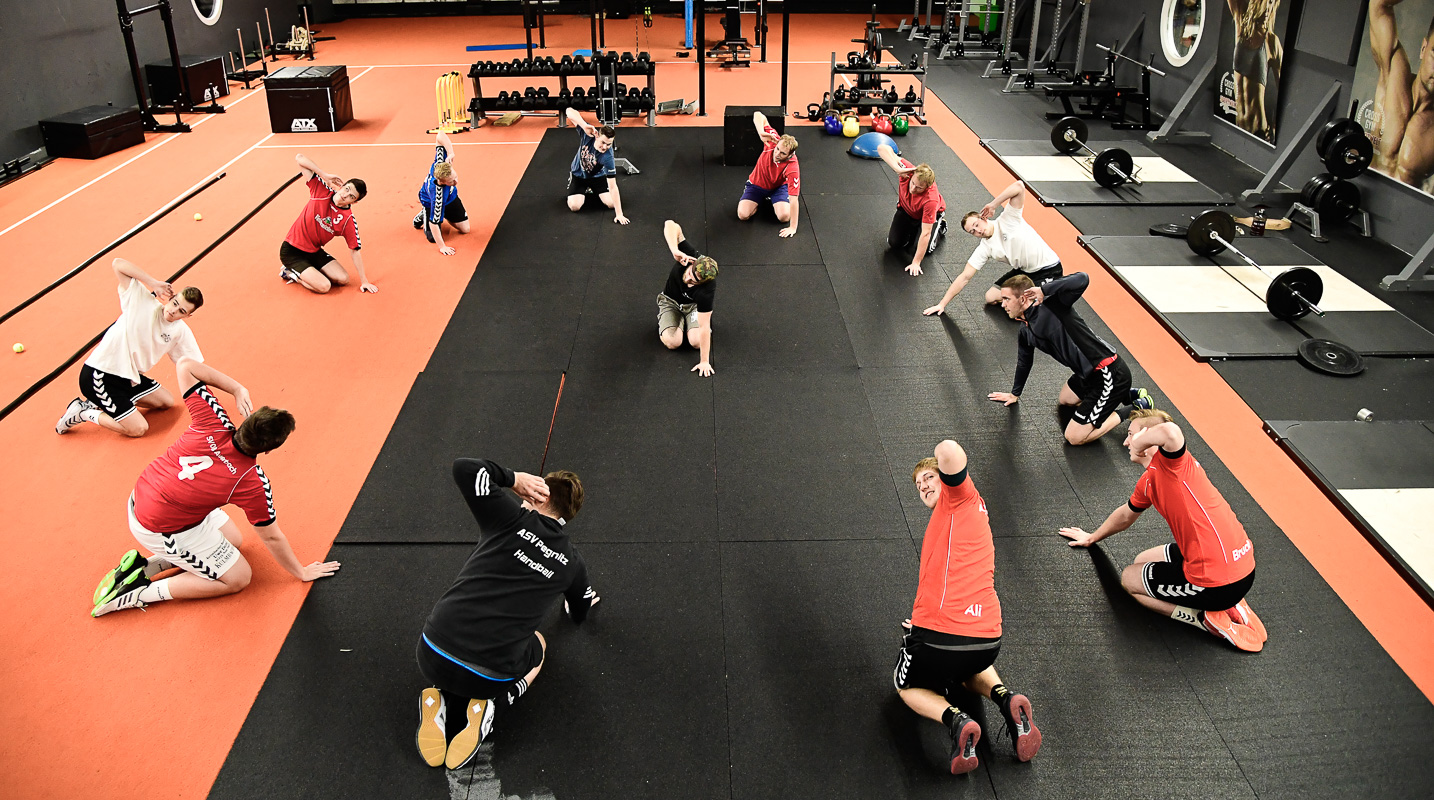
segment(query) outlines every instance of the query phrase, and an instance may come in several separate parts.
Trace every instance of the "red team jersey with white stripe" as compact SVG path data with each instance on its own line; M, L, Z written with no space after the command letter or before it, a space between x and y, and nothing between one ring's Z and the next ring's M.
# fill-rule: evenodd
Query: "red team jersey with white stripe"
M941 480L939 497L922 542L918 588L912 615L913 626L966 637L999 638L1002 632L1000 603L994 588L994 545L985 503L969 477L954 487Z
M794 152L785 162L776 163L772 154L780 142L769 141L765 143L764 149L748 179L749 183L765 191L774 190L784 182L788 184L788 195L793 198L798 197L800 193L800 171L797 158ZM776 130L769 125L764 128L764 132L777 136Z
M193 528L215 509L230 503L242 507L250 524L261 526L274 522L276 517L269 480L253 458L240 452L233 443L235 428L217 399L202 382L185 394L185 403L191 416L191 426L162 456L151 463L140 476L134 491L134 513L140 524L154 533L169 534Z
M1141 511L1154 506L1168 524L1182 556L1185 576L1194 585L1208 588L1228 585L1246 577L1254 568L1253 546L1244 528L1196 459L1186 449L1174 458L1160 450L1137 482L1129 502L1132 508Z
M336 236L342 236L350 250L360 250L361 245L354 216L351 208L341 208L333 203L334 192L316 175L307 182L310 193L310 197L302 212L291 228L285 240L295 247L306 252L315 253Z

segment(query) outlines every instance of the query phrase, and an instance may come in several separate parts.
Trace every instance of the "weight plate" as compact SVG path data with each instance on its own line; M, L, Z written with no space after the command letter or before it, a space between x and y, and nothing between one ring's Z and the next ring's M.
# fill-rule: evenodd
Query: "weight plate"
M1373 155L1373 145L1361 129L1341 135L1331 141L1323 159L1325 165L1336 177L1349 179L1362 174L1370 165Z
M1292 321L1307 315L1311 310L1310 305L1319 303L1322 297L1323 287L1322 279L1311 269L1304 267L1295 267L1281 273L1275 277L1267 290L1266 305L1271 314L1281 320Z
M1359 209L1361 202L1361 192L1355 184L1344 180L1334 179L1325 186L1318 199L1318 204L1314 207L1322 221L1344 222L1351 218Z
M1102 151L1094 160L1092 166L1092 173L1097 183L1103 187L1110 189L1116 188L1128 182L1133 172L1134 165L1133 160L1128 152L1120 148L1113 147Z
M1365 370L1364 360L1360 354L1342 343L1323 339L1306 339L1297 348L1297 356L1302 363L1318 371L1337 376L1354 376Z
M1065 117L1057 122L1051 133L1051 142L1058 152L1065 154L1070 154L1080 151L1088 137L1088 127L1085 122L1075 117Z
M1225 245L1213 238L1211 234L1217 234L1227 242L1234 240L1236 229L1233 217L1228 213L1218 209L1210 209L1203 212L1193 220L1187 231L1186 240L1191 250L1199 255L1212 256L1225 250Z
M1181 239L1186 238L1188 232L1189 226L1175 223L1164 223L1150 226L1149 231L1151 235L1162 236Z
M1316 151L1323 161L1335 139L1346 134L1356 132L1363 133L1363 129L1358 122L1350 118L1343 118L1330 121L1322 128L1316 139Z
M1334 179L1330 173L1321 173L1314 176L1306 183L1301 192L1301 202L1308 207L1312 209L1316 207L1317 203L1317 194L1327 181Z

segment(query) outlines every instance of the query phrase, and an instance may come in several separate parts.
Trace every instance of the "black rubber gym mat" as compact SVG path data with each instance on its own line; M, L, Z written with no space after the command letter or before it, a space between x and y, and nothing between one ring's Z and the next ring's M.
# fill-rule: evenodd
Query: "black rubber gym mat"
M1125 236L1093 235L1080 237L1079 242L1106 264L1118 267L1137 266L1246 267L1246 263L1228 250L1211 256L1195 254L1185 240L1147 235ZM1249 257L1266 267L1283 268L1294 266L1322 266L1323 262L1287 239L1272 237L1237 237L1234 244Z
M1366 370L1357 376L1347 377L1331 376L1314 370L1296 361L1217 361L1212 365L1221 376L1262 419L1296 416L1304 420L1352 420L1361 408L1369 408L1377 421L1434 419L1434 359L1371 358L1365 360Z
M711 319L713 327L712 364L716 369L745 368L847 367L857 364L829 276L822 265L793 265L763 267L737 266L720 274L716 309ZM697 353L689 348L684 351L695 365Z
M594 261L599 236L607 225L613 225L611 212L605 209L595 200L590 200L588 208L581 212L571 212L566 208L563 188L559 184L551 193L536 195L514 195L492 236L480 263L479 271L505 268L526 269L534 265L585 264ZM534 219L544 220L542 225L531 224Z
M1266 424L1283 445L1292 450L1302 463L1315 470L1327 484L1337 489L1434 488L1434 435L1423 421L1303 421L1267 420Z
M1434 355L1434 334L1396 311L1331 311L1320 317L1310 314L1292 323L1309 338L1332 340L1339 342L1366 356L1421 356Z
M674 262L662 246L635 253L630 263L619 265L600 265L593 268L594 278L590 285L571 363L574 369L652 369L684 373L697 362L696 351L689 349L670 351L658 340L656 296L662 292ZM721 323L727 303L727 272L719 274L712 321L715 329ZM721 348L721 340L714 336L714 347ZM719 348L712 356L721 359Z
M1199 182L1146 180L1140 184L1128 183L1112 189L1102 187L1092 179L1079 181L1047 180L1039 174L1026 175L1007 158L1041 156L1069 159L1073 157L1058 155L1048 140L981 139L981 144L1027 185L1043 204L1052 206L1073 205L1120 205L1131 204L1154 205L1228 205L1232 202L1229 198ZM1090 146L1098 152L1105 148L1119 146L1135 157L1150 157L1159 155L1141 144L1128 142L1092 142Z
M475 272L430 360L429 370L469 369L471 364L493 369L560 370L567 368L576 338L592 269L586 264L533 265L523 269L490 269L491 260L486 258Z
M820 250L808 220L803 219L805 207L798 212L798 230L792 237L782 238L779 232L787 225L778 221L769 203L759 201L757 211L751 219L744 221L737 218L737 207L743 193L748 167L722 167L719 151L707 151L704 168L707 243L720 266L756 266L822 263ZM715 255L720 249L722 257Z

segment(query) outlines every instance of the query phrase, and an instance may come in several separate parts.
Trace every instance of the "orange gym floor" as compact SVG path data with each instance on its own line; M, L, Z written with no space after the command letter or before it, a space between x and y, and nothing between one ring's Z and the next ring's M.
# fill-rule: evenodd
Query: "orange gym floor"
M522 41L519 18L368 19L325 25L317 63L348 65L357 119L338 134L270 134L262 89L232 85L225 115L195 117L192 134L149 134L144 144L95 161L61 160L0 190L0 247L6 255L0 308L11 308L210 175L223 170L226 178L115 252L162 278L191 258L294 173L293 155L301 151L326 169L367 180L371 193L357 208L368 274L380 293L362 296L351 287L316 297L278 281L277 249L303 198L302 187L293 186L185 276L204 289L207 302L192 324L208 361L248 386L257 404L288 407L300 422L290 444L265 458L287 535L305 564L327 553L415 378L422 371L549 121L531 117L510 128L487 127L455 136L474 232L450 240L458 255L444 258L411 230L416 191L431 157L434 77L471 63L465 44ZM131 545L123 504L138 475L188 424L182 409L151 415L149 435L130 441L88 425L59 438L52 425L75 393L76 365L0 423L0 485L11 566L0 586L4 648L0 653L0 793L8 797L205 797L309 589L280 570L242 522L255 580L237 596L152 611L89 619L89 597L99 576ZM1056 210L1028 206L1027 216L1068 266L1093 276L1086 298L1222 460L1426 696L1434 697L1434 615L1321 492L1261 430L1261 421L1209 366L1194 362L1149 313L1075 243L1076 231ZM27 349L0 358L5 403L56 367L118 315L108 257L2 326L0 336ZM827 89L829 52L847 50L860 16L803 16L791 35L790 106L803 107ZM769 62L744 71L707 70L707 116L659 116L659 126L715 126L725 105L778 104L780 52L773 46ZM608 47L654 53L659 99L697 96L697 64L673 58L680 22L660 17L652 29L608 23ZM930 125L993 193L1012 180L957 117L932 97ZM589 46L585 18L549 16L547 55ZM166 359L154 375L173 390L173 367Z

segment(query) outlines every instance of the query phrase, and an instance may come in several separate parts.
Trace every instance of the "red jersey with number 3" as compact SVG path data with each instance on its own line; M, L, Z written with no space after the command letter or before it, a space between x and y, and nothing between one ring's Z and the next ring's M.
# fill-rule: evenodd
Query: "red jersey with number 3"
M139 523L154 533L169 534L193 528L215 509L230 503L242 507L250 524L261 526L274 522L276 517L269 480L253 458L240 452L233 443L235 428L224 409L205 384L199 383L186 394L185 401L191 417L191 426L162 456L151 463L140 476L134 491L134 512Z
M919 581L912 616L913 625L930 630L969 637L992 638L1001 636L1002 630L1000 603L994 588L994 546L986 505L968 476L959 485L951 486L941 479L939 496L926 530L921 549Z
M1137 483L1129 501L1130 508L1142 511L1153 505L1166 521L1180 550L1185 576L1194 585L1209 588L1232 584L1248 576L1255 566L1252 543L1242 525L1196 459L1184 448L1175 457L1159 450Z
M774 190L783 183L787 184L789 197L796 198L800 193L800 170L797 157L794 153L781 163L776 163L773 154L780 141L769 141L764 144L764 149L748 179L752 185L766 191ZM768 135L777 135L776 130L769 125L763 129Z
M361 245L352 208L341 208L333 203L334 192L316 175L307 182L310 197L303 211L291 227L285 241L297 248L306 252L315 253L336 236L342 236L350 250L360 250Z

